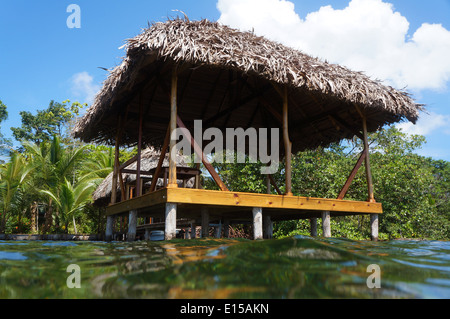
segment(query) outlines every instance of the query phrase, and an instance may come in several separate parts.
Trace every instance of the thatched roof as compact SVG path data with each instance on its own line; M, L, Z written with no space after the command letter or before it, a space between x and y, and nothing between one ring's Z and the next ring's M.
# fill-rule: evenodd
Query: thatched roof
M405 119L415 122L422 107L414 102L408 93L397 90L363 74L310 56L276 42L257 36L251 32L242 32L214 22L176 19L155 23L139 35L127 41L126 56L121 64L113 69L91 107L74 128L73 135L85 141L112 143L116 136L119 117L129 114L121 144L132 145L136 143L139 104L143 102L145 118L144 142L154 145L161 145L169 122L169 108L170 76L173 65L177 62L179 73L179 114L188 127L197 119L203 119L204 127L244 127L281 127L276 115L281 113L282 101L274 85L287 85L289 89L289 129L294 151L325 145L351 137L361 130L361 118L354 106L359 105L367 117L369 131L375 131L385 125L398 122Z
M101 206L109 203L112 191L113 172L111 172L103 181L97 188L92 195L94 203ZM157 166L161 152L151 147L142 151L141 158L141 171L149 171ZM134 183L136 180L136 174L122 173L124 183ZM177 166L188 167L185 160L183 156L179 155L177 158ZM131 170L136 170L137 162L135 162L126 167L126 169ZM169 166L169 154L167 153L165 158L163 162L163 166ZM161 187L163 184L163 179L158 179L157 186ZM120 185L118 182L117 189L117 194L120 198ZM194 182L190 181L188 184L188 187L192 187ZM179 181L181 187L181 180L180 182ZM142 176L147 176L143 174Z

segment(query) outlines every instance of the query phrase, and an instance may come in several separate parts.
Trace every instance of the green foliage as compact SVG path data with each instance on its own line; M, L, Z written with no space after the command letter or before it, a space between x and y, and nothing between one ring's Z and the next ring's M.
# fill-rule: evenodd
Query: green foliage
M55 134L63 138L64 131L64 127L69 124L72 119L79 114L79 110L83 108L86 104L83 105L77 102L70 104L70 100L60 102L51 101L47 109L43 110L38 110L36 115L26 111L20 112L22 120L22 126L19 128L11 128L14 138L19 141L30 141L39 144L45 141L50 141Z
M100 212L90 204L92 191L113 169L115 153L113 147L88 145L81 145L63 134L83 105L67 101L57 103L52 101L46 110L38 111L36 115L22 111L22 127L13 129L14 137L22 142L22 153L13 152L6 164L0 165L0 232L30 232L31 208L35 202L45 211L49 231L94 233L98 231L101 223ZM370 159L376 200L383 204L384 213L380 217L380 238L385 239L406 237L415 238L450 239L450 163L417 155L415 151L425 143L425 137L417 135L408 135L392 127L370 135ZM361 140L353 140L349 146L334 144L329 147L296 153L292 159L292 183L294 195L314 197L336 198L354 166L363 148ZM261 163L249 163L248 158L246 163L213 164L230 190L244 192L267 193L266 177L260 173ZM333 236L367 240L370 236L368 215L332 218ZM274 233L277 238L295 235L310 235L310 221L306 219L274 223ZM367 187L364 167L361 167L344 199L367 201ZM285 191L284 163L281 163L278 172L272 176L281 190ZM121 149L119 157L122 163L133 157L137 149ZM218 189L205 170L205 188ZM6 106L0 101L0 124L7 116ZM322 230L318 227L319 237Z
M32 170L34 169L34 165L27 165L24 158L19 153L11 153L9 162L0 166L0 200L1 206L0 233L4 233L6 229L7 223L14 211L19 206L21 193L20 191L22 186Z
M386 239L397 238L421 238L444 239L450 238L450 218L449 199L450 163L445 161L437 161L413 153L425 143L425 137L418 135L408 135L393 127L390 127L369 135L370 159L376 201L383 204L383 213L380 217L380 238ZM354 166L363 148L361 140L354 140L350 148L335 144L327 148L320 148L295 154L292 159L292 183L294 195L325 198L336 198ZM265 178L259 172L260 164L250 164L214 164L219 171L223 180L231 190L236 191L266 193ZM333 236L357 239L370 239L369 216L349 216L332 219ZM274 233L276 237L282 237L296 235L310 235L310 220L299 220L274 223ZM368 196L365 170L363 165L355 177L344 199L366 201ZM284 164L280 165L279 173L272 175L280 189L284 192ZM212 189L217 188L212 180L207 180L206 187ZM321 230L318 226L319 236Z
M12 147L12 143L10 139L5 138L2 132L1 131L1 123L7 119L8 118L8 114L6 104L5 106L1 100L0 101L0 156L8 156L10 151Z

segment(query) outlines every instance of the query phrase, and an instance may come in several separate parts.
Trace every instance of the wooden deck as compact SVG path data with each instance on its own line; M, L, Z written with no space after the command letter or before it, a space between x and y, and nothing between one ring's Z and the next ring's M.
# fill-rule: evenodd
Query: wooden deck
M252 208L257 207L262 208L264 214L270 215L272 220L282 220L303 219L319 217L325 211L330 212L330 216L338 216L368 214L383 214L381 203L318 198L264 194L218 191L198 189L178 188L165 188L151 193L109 206L106 210L107 216L128 214L129 211L137 211L140 217L147 217L164 218L166 203L177 203L177 218L200 218L202 209L207 208L209 212L211 220L217 219L240 220L249 218L252 213Z

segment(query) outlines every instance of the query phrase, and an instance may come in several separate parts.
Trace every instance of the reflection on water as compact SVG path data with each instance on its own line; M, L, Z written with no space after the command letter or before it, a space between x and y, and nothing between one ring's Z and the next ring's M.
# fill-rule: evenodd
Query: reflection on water
M289 239L261 241L202 239L164 242L107 243L103 242L0 242L0 298L181 298L185 299L208 298L268 298L450 298L450 243L435 241L397 241L376 243L341 239L315 239L300 236ZM367 284L367 267L372 264L380 265L382 289L368 289ZM68 275L67 266L77 264L81 269L81 289L69 289L66 284Z

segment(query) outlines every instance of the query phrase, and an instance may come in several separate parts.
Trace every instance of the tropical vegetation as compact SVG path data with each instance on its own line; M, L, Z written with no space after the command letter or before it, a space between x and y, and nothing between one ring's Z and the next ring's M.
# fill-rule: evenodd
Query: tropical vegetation
M71 138L68 133L79 112L85 105L68 101L60 103L51 101L48 108L35 113L21 112L22 126L11 130L19 146L13 147L12 141L5 138L1 131L1 124L8 116L6 105L0 102L0 151L3 161L0 165L0 233L100 233L104 231L105 220L101 209L92 205L91 193L113 169L114 155L113 147L83 144ZM416 153L426 142L424 136L407 134L393 127L389 127L370 135L370 156L376 200L383 203L384 214L380 216L380 239L412 238L450 239L450 202L449 198L450 162L421 156ZM293 156L292 182L295 195L331 198L337 197L364 146L358 139L327 147L298 153ZM261 163L253 164L215 164L224 181L231 190L267 193L266 178L260 174ZM366 215L332 218L333 236L360 239L369 239L369 219ZM309 235L310 220L275 222L274 233L277 238L298 234ZM365 170L360 168L345 198L365 201L367 197ZM282 163L281 168L273 177L280 189L284 192L284 168ZM135 154L135 150L122 149L120 158L125 161ZM212 180L205 178L205 187L211 189L216 187Z

